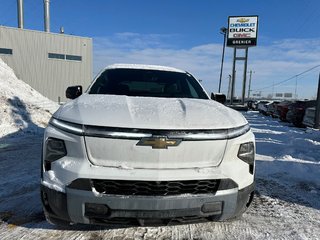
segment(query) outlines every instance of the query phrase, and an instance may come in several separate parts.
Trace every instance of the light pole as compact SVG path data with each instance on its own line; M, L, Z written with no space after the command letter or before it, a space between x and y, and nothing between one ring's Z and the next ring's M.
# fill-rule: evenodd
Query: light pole
M232 78L231 74L228 75L229 81L228 90L227 94L227 98L230 99L231 97L231 84Z
M224 36L223 49L221 63L220 77L219 82L219 86L218 91L220 94L221 90L221 85L222 77L223 67L224 59L225 47L226 37L227 31L228 29L224 27L220 28L220 34L223 34Z

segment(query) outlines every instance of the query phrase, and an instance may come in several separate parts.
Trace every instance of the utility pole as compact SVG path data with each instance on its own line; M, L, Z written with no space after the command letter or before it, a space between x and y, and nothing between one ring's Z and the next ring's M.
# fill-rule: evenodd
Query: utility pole
M295 98L297 101L297 74L295 77Z
M320 75L319 73L318 89L317 96L317 100L316 109L314 123L314 128L318 129L320 126L320 122L319 124L320 118Z
M273 79L272 92L272 99L274 96L274 87L275 83L274 85L274 79Z
M250 73L249 78L248 94L248 100L250 98L251 86L252 74L252 70L250 70L249 75Z
M232 77L230 74L228 75L229 81L227 94L227 98L229 98L230 100L231 94L231 89Z

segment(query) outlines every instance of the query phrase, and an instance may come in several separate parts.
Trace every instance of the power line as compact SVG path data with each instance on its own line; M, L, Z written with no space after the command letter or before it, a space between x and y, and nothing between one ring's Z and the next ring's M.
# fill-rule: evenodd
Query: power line
M320 65L317 65L313 67L309 69L308 69L305 71L295 75L289 78L279 82L275 84L273 84L269 86L265 87L252 90L253 91L258 91L266 89L276 87L274 86L278 86L293 79L298 77L306 73L311 71L316 68L320 67Z

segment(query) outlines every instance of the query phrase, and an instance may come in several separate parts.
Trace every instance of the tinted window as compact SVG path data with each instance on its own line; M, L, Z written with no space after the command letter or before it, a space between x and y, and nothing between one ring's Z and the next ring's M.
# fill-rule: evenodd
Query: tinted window
M94 83L89 91L89 94L110 94L117 95L138 96L157 97L180 98L192 98L209 99L197 81L190 75L185 73L151 70L129 69L109 69L102 73Z

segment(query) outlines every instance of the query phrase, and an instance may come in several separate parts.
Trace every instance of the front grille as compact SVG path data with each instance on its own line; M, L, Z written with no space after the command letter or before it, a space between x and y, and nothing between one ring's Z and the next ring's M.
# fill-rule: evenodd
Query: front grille
M157 196L166 196L186 194L211 194L216 192L219 186L220 180L199 180L177 181L136 181L114 180L92 180L92 184L95 189L100 193L106 194L125 195Z
M122 217L122 218L100 218L89 217L90 223L92 224L105 225L116 224L120 224L123 226L167 226L183 224L199 223L204 222L215 220L216 221L220 219L220 215L216 215L218 216L202 217L196 216L178 217L166 219L148 219L126 218Z

